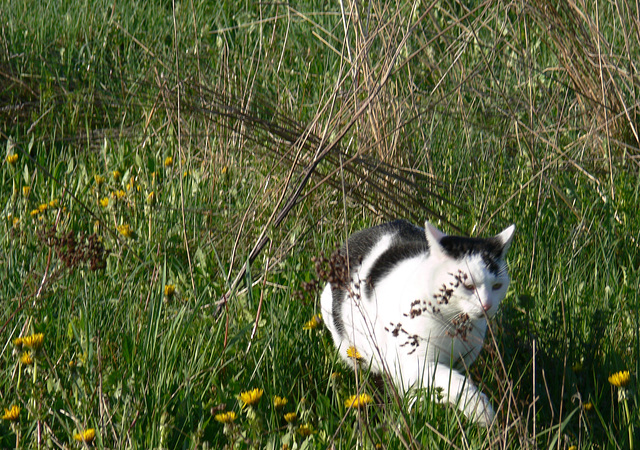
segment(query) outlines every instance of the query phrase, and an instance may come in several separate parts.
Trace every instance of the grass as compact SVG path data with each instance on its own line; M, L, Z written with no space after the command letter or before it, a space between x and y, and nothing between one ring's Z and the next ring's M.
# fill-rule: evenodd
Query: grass
M639 273L638 76L637 6L626 1L560 4L532 0L508 4L355 2L294 4L192 1L144 5L133 2L6 2L0 24L0 143L5 149L0 167L0 296L5 306L0 314L0 447L201 448L441 448L638 448ZM351 231L395 217L435 221L446 231L480 235L517 224L517 236L509 257L512 284L471 375L496 406L499 422L487 431L424 397L414 405L367 372L354 373L339 362L327 332L312 319L318 312L317 278L312 257L330 253ZM374 400L363 408L346 408L347 398L364 392ZM238 396L256 388L263 394L254 406L244 408ZM613 387L608 376L628 369L630 385ZM37 346L15 340L41 334L44 342ZM288 400L281 408L273 405L275 395Z

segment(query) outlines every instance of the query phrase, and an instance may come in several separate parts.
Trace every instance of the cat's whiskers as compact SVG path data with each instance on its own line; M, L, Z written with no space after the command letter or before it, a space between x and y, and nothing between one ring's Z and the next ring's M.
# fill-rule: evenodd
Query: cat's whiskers
M450 320L444 321L444 330L449 337L454 337L460 334L461 330L466 329L473 326L470 316L466 313L462 312L457 312Z

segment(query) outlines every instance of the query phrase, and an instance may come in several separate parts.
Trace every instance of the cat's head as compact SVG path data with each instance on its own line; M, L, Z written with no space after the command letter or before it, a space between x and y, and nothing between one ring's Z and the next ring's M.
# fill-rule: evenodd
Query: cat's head
M433 296L442 306L441 311L449 310L456 314L466 313L473 319L494 315L497 311L500 302L505 297L510 280L507 270L505 257L514 236L515 225L511 225L495 236L487 238L472 238L446 235L427 221L425 231L430 250L430 258L436 258L435 269L432 282L438 290Z

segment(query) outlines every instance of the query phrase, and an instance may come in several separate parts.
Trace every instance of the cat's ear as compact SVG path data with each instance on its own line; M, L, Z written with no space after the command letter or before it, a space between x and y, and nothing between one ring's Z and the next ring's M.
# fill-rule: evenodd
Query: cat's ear
M441 250L440 240L447 235L441 231L429 222L427 221L425 224L425 231L426 239L428 243L431 250Z
M502 243L502 252L501 256L504 257L509 249L515 233L515 225L513 224L494 237Z

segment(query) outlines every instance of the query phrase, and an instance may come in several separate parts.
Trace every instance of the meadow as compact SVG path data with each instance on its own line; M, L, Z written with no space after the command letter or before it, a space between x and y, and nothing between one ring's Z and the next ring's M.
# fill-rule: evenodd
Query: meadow
M473 2L455 0L299 2L209 1L6 0L0 8L0 275L0 448L387 448L632 449L640 447L637 377L640 366L640 176L640 9L630 0ZM477 236L495 233L514 222L517 234L508 257L512 283L469 375L490 396L498 417L489 429L472 424L455 409L434 402L425 391L415 403L363 369L355 373L341 363L318 314L325 260L352 231L396 218L435 223L445 232Z

